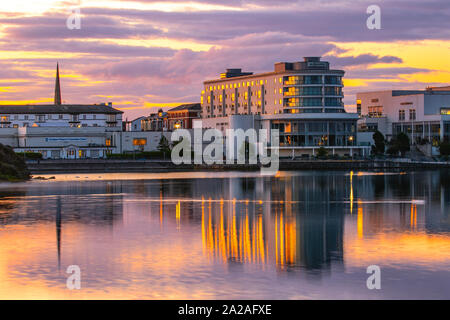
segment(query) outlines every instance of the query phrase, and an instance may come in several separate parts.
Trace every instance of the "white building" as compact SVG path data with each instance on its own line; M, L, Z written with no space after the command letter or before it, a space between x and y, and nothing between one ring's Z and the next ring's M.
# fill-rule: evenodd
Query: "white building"
M359 128L364 131L374 131L378 130L385 135L388 140L402 131L410 137L411 143L429 143L436 145L441 141L450 139L450 86L445 87L431 87L424 90L397 90L357 93L357 109L361 116L359 123Z
M328 61L321 61L319 57L305 57L304 61L290 63L286 62L276 63L273 72L254 74L236 69L228 69L226 73L222 74L220 79L205 81L201 97L203 128L215 128L223 131L229 128L239 128L241 122L238 118L245 118L244 122L248 122L248 117L252 118L254 128L276 129L280 130L280 155L289 157L315 154L316 150L321 147L328 148L330 154L352 155L356 153L362 154L367 153L369 148L358 145L356 132L358 115L354 113L347 113L344 108L343 99L343 86L342 79L344 71L330 69Z
M61 104L61 94L59 76L59 68L57 66L54 104L50 105L0 105L0 143L12 146L16 152L40 152L44 158L65 158L69 159L88 158L103 158L108 153L115 153L121 151L122 112L112 107L111 103L86 105L74 104Z

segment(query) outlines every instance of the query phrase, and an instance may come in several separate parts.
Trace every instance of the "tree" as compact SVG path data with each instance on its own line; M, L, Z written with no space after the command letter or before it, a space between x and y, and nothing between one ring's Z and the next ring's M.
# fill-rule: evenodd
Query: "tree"
M442 142L441 142L439 147L440 153L441 155L446 156L450 155L450 142L448 141L444 141Z
M410 143L409 138L405 133L401 132L397 135L397 136L391 139L390 146L387 151L389 154L394 155L398 154L400 152L403 157L405 153L410 150Z
M327 156L328 155L328 151L322 146L318 149L317 154L317 155L319 158L323 158Z
M165 136L163 135L162 135L158 145L157 149L164 154L164 156L169 153L171 151L169 142Z
M374 154L384 154L385 150L385 139L383 135L380 131L377 130L373 135L374 145L373 147L372 145L372 150Z
M405 153L410 150L410 143L409 138L405 133L401 132L397 135L396 141L397 139L397 143L398 149L402 156L404 156Z

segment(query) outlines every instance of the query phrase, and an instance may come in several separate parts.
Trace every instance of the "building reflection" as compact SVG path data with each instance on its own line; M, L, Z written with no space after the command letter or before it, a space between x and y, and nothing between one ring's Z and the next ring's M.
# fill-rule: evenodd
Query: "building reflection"
M202 239L206 254L211 258L219 259L225 262L264 264L274 265L280 270L288 270L292 271L301 268L316 270L326 268L333 261L340 264L343 260L343 239L344 211L343 204L330 204L329 200L333 197L341 197L340 193L345 191L343 183L331 177L320 179L305 179L301 177L286 177L277 179L266 185L262 182L259 188L254 188L254 192L246 193L241 190L246 183L237 179L231 181L228 190L232 200L216 202L206 200L202 202ZM330 192L321 192L319 188L327 186ZM309 184L317 185L313 188L309 188Z
M56 255L59 266L64 255L64 236L68 225L79 227L96 227L94 232L107 233L112 237L119 229L134 234L147 227L144 223L156 223L156 227L163 237L185 237L201 245L204 257L215 263L221 263L228 266L260 266L264 268L274 268L279 272L300 272L305 270L318 274L336 267L343 267L345 261L362 259L366 253L358 248L373 248L380 255L383 247L392 250L391 243L392 235L407 235L412 244L428 239L424 235L446 235L441 241L446 242L450 231L450 189L448 172L379 173L357 172L317 172L281 173L274 177L233 177L225 178L122 181L80 183L69 182L50 184L45 187L33 186L0 191L0 226L10 225L50 223L57 231L51 234L53 246L56 233ZM407 252L399 252L398 256L410 258ZM140 237L136 243L146 243ZM182 251L181 255L191 254Z

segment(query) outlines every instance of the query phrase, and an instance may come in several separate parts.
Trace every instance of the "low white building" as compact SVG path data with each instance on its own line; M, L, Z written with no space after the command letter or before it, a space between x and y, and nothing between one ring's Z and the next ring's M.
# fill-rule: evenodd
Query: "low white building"
M389 140L394 136L401 132L406 133L410 138L411 143L429 143L436 145L441 141L450 140L450 86L445 87L431 87L424 90L397 90L357 93L357 108L361 118L358 123L359 129L363 131L369 131L373 132L379 130Z

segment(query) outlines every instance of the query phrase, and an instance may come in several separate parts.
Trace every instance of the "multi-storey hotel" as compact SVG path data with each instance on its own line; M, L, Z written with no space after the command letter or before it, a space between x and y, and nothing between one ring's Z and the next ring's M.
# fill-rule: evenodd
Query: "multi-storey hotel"
M337 153L351 155L356 152L362 154L367 151L364 147L358 146L356 136L356 122L359 114L346 112L343 103L343 86L342 79L345 71L330 69L329 62L321 61L319 57L305 57L303 62L284 62L276 63L273 72L254 74L250 72L243 72L239 69L229 69L221 75L220 79L205 81L201 97L203 127L224 130L228 128L239 128L246 129L251 128L280 129L280 156L298 156L315 154L316 148L325 147L333 154Z

